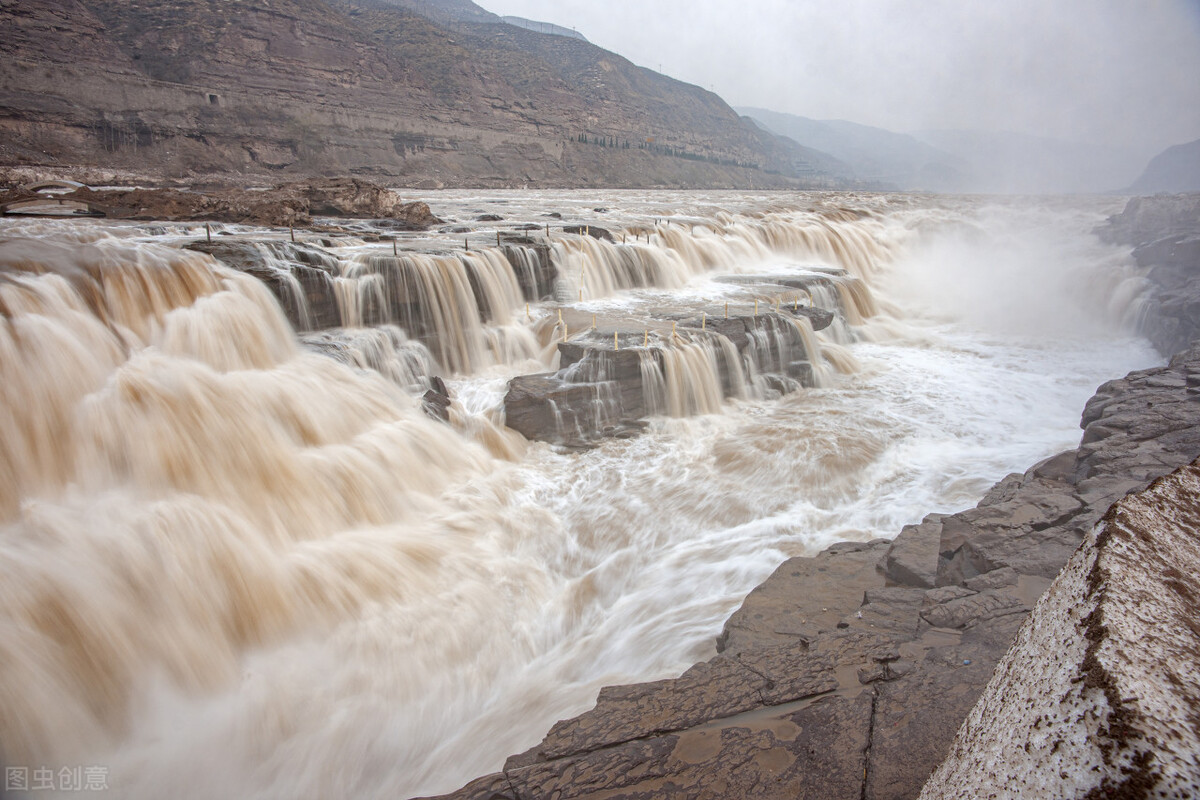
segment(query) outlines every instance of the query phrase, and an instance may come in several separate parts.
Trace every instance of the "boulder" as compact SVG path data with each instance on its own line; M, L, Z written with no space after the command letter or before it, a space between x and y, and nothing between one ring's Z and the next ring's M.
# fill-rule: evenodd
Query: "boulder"
M563 232L568 234L585 235L611 242L616 242L612 234L608 229L594 225L571 225L563 227Z
M1200 723L1200 630L1195 621L1200 584L1200 462L1194 462L1116 504L1088 536L1020 630L1015 644L999 663L995 679L965 720L946 759L923 789L921 800L985 797L1189 797L1200 783Z

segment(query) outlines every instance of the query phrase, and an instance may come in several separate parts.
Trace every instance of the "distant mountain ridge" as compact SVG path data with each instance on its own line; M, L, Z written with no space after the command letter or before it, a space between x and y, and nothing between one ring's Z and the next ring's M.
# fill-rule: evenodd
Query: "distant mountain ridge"
M96 165L178 177L255 175L358 174L410 186L626 186L830 188L841 185L826 157L759 129L710 92L635 65L578 37L545 34L513 25L466 0L85 0L0 3L1 54L0 161L5 164Z
M1135 154L1116 148L1000 131L932 130L905 134L842 120L819 120L757 108L737 108L739 112L760 122L765 128L808 147L829 153L847 166L850 172L837 174L844 180L853 180L881 188L954 192L1021 193L1102 193L1119 191L1130 183L1140 166Z
M913 133L915 138L953 154L971 165L972 171L965 189L971 191L1026 194L1059 193L1112 193L1128 185L1141 165L1135 153L1110 146L1067 141L1006 131L929 130Z
M840 161L846 171L839 176L848 179L854 179L879 188L914 190L954 190L958 188L969 165L961 159L907 135L843 120L820 120L758 108L740 107L736 111L760 122L770 131L790 138L801 144L829 154Z
M1143 194L1200 192L1200 139L1190 142L1170 147L1152 159L1139 177L1130 187L1130 193Z

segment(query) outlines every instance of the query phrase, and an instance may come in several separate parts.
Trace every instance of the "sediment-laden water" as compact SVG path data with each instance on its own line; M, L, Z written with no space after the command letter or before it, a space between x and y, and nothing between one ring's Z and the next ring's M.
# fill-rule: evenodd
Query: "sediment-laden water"
M844 539L890 537L928 512L966 508L996 479L1077 443L1079 410L1100 382L1157 359L1134 333L1142 286L1126 253L1099 243L1089 232L1119 200L1001 200L904 196L488 192L428 196L447 232L403 237L396 252L365 222L357 235L311 246L337 301L338 329L323 328L289 264L288 234L227 227L225 241L256 240L277 288L182 247L203 230L77 221L0 221L0 751L6 764L36 769L98 764L121 797L401 797L452 789L535 743L555 720L586 710L601 685L666 677L711 654L724 619L781 560ZM579 451L526 440L502 426L501 403L508 378L557 367L555 341L587 334L569 327L592 314L668 349L646 392L655 415L642 435ZM710 315L802 300L841 311L823 332L801 325L818 386L784 393L760 374L753 352L779 355L764 341L743 360L718 343L670 339L662 310ZM550 225L551 299L528 303L537 247L495 241L523 223L535 239ZM831 275L821 291L763 293L730 277ZM445 377L454 400L450 425L429 418L418 398L433 373ZM575 222L608 228L614 241L561 232Z

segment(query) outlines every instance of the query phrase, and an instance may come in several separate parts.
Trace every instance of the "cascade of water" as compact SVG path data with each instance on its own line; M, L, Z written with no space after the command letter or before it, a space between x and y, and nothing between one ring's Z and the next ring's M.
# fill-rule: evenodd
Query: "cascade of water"
M644 402L648 416L656 416L666 414L669 409L667 388L663 370L656 349L643 348L638 350L640 375Z
M720 369L718 363L718 351L711 340L673 344L660 350L667 413L671 416L681 417L720 412L723 395Z
M417 377L393 357L404 343L398 331L385 329L346 349L374 369L356 372L328 358L300 351L279 305L260 282L220 267L205 256L166 248L112 243L66 248L47 242L11 240L0 245L0 415L11 421L0 438L0 556L0 660L7 665L0 683L0 735L7 757L26 763L77 760L126 730L133 691L154 673L191 690L210 690L237 677L242 651L278 640L301 626L332 624L356 608L403 595L424 583L421 564L438 556L431 543L402 538L357 548L335 544L345 532L413 520L452 482L480 473L488 459L449 428L426 419L413 401L379 376L377 369L404 383Z
M695 226L667 226L657 228L648 244L620 244L586 236L556 242L553 252L561 276L577 283L589 299L608 296L618 291L648 287L676 289L700 275L717 271L740 272L754 269L778 256L812 260L847 270L858 278L870 277L878 268L878 264L894 256L895 244L885 243L884 237L855 214L843 213L842 218L828 219L813 213L798 214L793 212L758 221L743 220L729 225ZM855 312L867 317L873 312L867 298L856 297ZM563 300L569 300L572 287L565 288Z
M814 338L806 320L764 314L745 365L732 341L716 334L659 348L624 347L573 369L600 425L631 399L617 394L617 368L651 414L699 416L663 422L638 439L606 442L585 457L526 442L456 396L450 426L428 420L409 392L442 360L463 372L556 349L564 331L544 309L526 322L516 310L548 293L549 258L524 245L370 267L365 254L309 267L332 278L346 329L303 337L331 359L299 347L281 308L257 280L221 268L208 257L56 223L0 242L0 588L0 739L7 764L110 763L115 792L127 797L408 796L452 789L537 741L552 722L588 708L601 684L663 677L711 655L712 637L746 592L787 556L814 551L839 538L888 535L932 509L974 503L974 490L1077 439L1078 408L1098 381L1149 358L1116 339L1091 338L1057 359L1054 346L1011 349L1003 338L918 329L935 316L904 319L885 301L877 309L902 335L854 347L869 369L826 390L762 403L745 371L761 360L775 370L808 357L821 380L823 359L846 372L856 361L837 322ZM677 286L705 273L754 271L808 258L850 272L812 290L814 303L879 325L868 289L884 285L874 266L894 254L902 237L875 217L830 208L717 215L712 224L659 226L647 245L564 239L554 263L577 274L613 258L611 288ZM1073 280L1118 315L1138 306L1125 253L1115 280ZM971 251L953 250L929 268L931 285L970 285ZM501 396L507 373L458 378ZM715 417L723 396L749 397ZM911 281L916 267L906 263L895 283ZM307 263L285 244L281 259ZM1021 302L1041 285L1022 281ZM1029 434L1031 418L1056 417ZM939 299L934 309L969 307Z
M484 332L485 320L502 325L511 324L514 312L522 303L523 293L509 261L496 249L446 255L405 254L400 256L382 255L360 255L345 265L338 294L344 319L361 324L395 323L428 345L440 365L454 372L469 373L496 362L493 354L513 354L512 344L524 342L523 338L494 336L490 342ZM524 356L534 357L532 350Z
M422 343L410 340L402 329L393 325L383 325L371 328L346 328L336 332L325 331L303 335L302 340L306 345L351 366L377 372L407 391L415 393L422 392L429 388L429 377L434 374L432 355Z

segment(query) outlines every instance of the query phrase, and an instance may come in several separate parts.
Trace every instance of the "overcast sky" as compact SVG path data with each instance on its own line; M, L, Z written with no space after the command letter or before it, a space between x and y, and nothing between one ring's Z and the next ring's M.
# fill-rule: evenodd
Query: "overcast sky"
M489 11L572 26L593 42L639 64L714 90L732 105L761 107L821 119L845 119L904 132L929 128L1009 130L1066 139L1133 146L1152 154L1170 145L1200 138L1200 0L476 0Z

